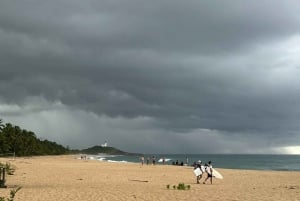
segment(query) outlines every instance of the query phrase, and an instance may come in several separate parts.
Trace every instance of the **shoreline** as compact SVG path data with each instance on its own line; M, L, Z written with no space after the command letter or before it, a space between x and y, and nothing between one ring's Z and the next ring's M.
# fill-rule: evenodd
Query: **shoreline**
M217 168L227 169L240 170L251 170L274 171L293 171L300 172L300 157L295 160L291 159L286 163L290 165L287 167L285 163L278 163L278 160L283 161L287 160L285 158L275 159L276 162L272 161L272 159L265 159L258 161L254 161L252 157L251 161L244 162L241 166L235 164L237 163L241 162L240 159L230 159L233 165L224 164L224 160L217 161L219 160L215 159L215 161L219 162L216 166L213 161L213 166ZM104 155L100 153L97 155L86 155L89 157L93 157L89 160L98 160L97 157L101 157L101 161L116 162L140 163L139 156L129 157L125 155ZM293 155L265 154L234 154L191 154L187 156L195 156L196 156L197 160L193 161L194 162L198 161L201 157L214 156L221 156L225 155L229 157L236 156L241 156L245 157L246 156L259 157L263 156L264 157L274 156L283 157L281 156L288 157L297 157L297 155ZM161 159L165 156L169 156L171 158L166 158L166 162L165 164L169 165L173 165L178 166L174 164L171 164L176 162L176 157L181 156L185 156L187 155L181 154L170 154L168 155L158 154L155 156L159 156L157 159L163 160ZM122 161L118 160L114 160L114 158L120 159L120 156L123 160ZM162 165L163 163L157 160L156 163ZM191 160L188 166L193 166L192 162ZM250 164L252 163L259 163L255 166ZM156 154L148 155L145 156L151 156ZM179 161L184 163L183 160L179 160ZM276 166L273 164L276 163ZM150 163L151 165L151 158ZM125 162L124 160L125 157Z
M76 200L87 200L91 201L102 200L151 200L166 201L171 199L178 200L237 200L300 200L300 172L295 171L245 170L215 168L224 176L223 180L214 179L212 184L196 184L196 178L193 173L191 166L155 165L142 165L138 163L116 163L93 160L79 160L75 158L79 155L64 155L62 156L45 156L21 157L14 160L6 158L0 158L1 163L8 162L16 168L14 175L7 175L6 180L7 189L0 189L0 196L9 196L9 191L18 185L23 188L16 194L15 201L22 200L38 201L39 200L49 201ZM190 185L191 189L182 191L179 190L167 189L166 185L177 185L180 183Z
M64 155L47 155L33 156L29 156L15 157L15 160L11 157L7 156L8 157L1 157L0 155L0 162L6 161L11 162L18 159L25 159L42 158L40 157L46 158L48 157L53 158L57 157L58 158L70 158L70 157L77 160L88 161L103 162L121 164L141 164L141 162L137 160L138 161L126 161L110 160L116 157L123 156L121 155L117 155L101 154L97 155L89 154L66 154ZM300 172L300 169L290 169L286 168L280 169L281 168L275 169L269 168L257 169L249 168L229 167L231 168L217 166L213 165L214 169L235 170L242 170L265 171L294 172ZM156 165L165 165L179 167L183 165L178 165L170 164L170 162L167 162L164 164L161 162L156 161ZM192 163L188 165L184 164L183 166L188 167L193 167ZM85 159L81 159L81 155L85 155L88 157ZM152 166L152 165L151 161L148 166ZM233 154L236 155L245 155L243 154ZM96 159L97 156L102 159ZM294 155L286 155L289 156L296 156ZM148 165L145 162L144 163L144 165ZM253 154L246 154L249 155L255 155ZM268 154L264 156L269 156L269 154ZM276 154L276 156L279 156L279 154ZM137 159L140 156L136 156ZM228 154L222 154L225 155L230 155ZM214 155L216 154L212 154L210 155ZM280 156L283 155L281 153Z

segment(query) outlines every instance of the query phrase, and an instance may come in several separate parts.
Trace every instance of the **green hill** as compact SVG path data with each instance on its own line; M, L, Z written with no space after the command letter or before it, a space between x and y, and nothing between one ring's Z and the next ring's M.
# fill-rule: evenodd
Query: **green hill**
M106 147L98 146L94 146L86 149L82 149L81 152L85 154L91 154L95 155L96 154L103 153L111 155L138 155L134 153L125 152L120 150L113 147Z

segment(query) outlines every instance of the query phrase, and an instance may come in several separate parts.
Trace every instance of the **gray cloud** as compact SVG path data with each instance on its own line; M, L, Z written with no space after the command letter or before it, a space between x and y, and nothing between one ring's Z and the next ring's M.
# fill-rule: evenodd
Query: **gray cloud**
M300 145L298 120L300 116L298 99L300 66L299 54L300 30L300 4L296 1L253 1L249 2L231 1L224 2L214 1L154 1L144 2L132 0L122 1L94 1L30 1L26 2L8 1L0 2L0 117L7 121L18 123L46 138L50 138L75 147L91 146L96 141L102 141L109 139L118 146L130 151L161 152L224 152L228 153L251 152L267 152L282 151L281 147ZM216 135L217 142L211 143L209 133ZM192 145L186 150L180 150L181 143ZM74 122L76 126L67 130ZM66 124L57 125L60 121Z

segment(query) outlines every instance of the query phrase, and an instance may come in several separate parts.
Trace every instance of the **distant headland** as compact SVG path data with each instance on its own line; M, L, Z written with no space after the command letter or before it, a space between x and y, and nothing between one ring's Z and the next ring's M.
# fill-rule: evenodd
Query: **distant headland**
M81 153L86 154L96 155L100 153L103 153L111 155L139 155L141 154L135 153L131 153L123 151L113 147L107 146L100 145L102 146L97 145L86 149L84 149L80 150Z

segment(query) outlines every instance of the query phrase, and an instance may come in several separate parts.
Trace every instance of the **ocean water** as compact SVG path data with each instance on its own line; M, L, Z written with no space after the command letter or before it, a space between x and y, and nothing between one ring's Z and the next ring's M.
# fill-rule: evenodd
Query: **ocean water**
M300 155L263 155L225 154L161 154L154 154L152 155L145 155L145 164L147 158L150 157L150 165L152 162L152 156L155 156L156 162L158 164L162 164L159 159L165 158L166 164L172 165L174 163L178 160L179 164L180 162L187 163L188 159L188 165L192 165L199 160L201 160L203 164L207 163L208 161L212 161L213 167L216 168L239 169L260 170L270 170L293 171L300 171ZM100 155L93 155L87 156L88 159L95 160L99 160L103 161L125 163L127 162L140 163L140 156L133 156L119 155L121 156L104 155L98 154Z

